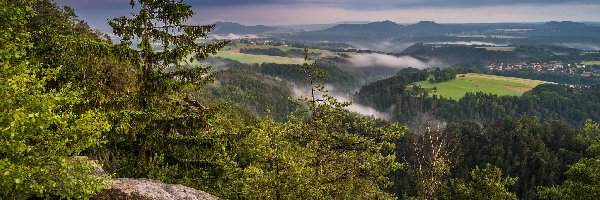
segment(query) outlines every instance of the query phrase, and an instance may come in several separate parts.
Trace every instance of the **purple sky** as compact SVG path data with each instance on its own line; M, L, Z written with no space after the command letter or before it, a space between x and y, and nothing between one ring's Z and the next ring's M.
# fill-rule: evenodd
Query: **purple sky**
M443 23L515 22L537 22L570 20L571 21L600 21L600 0L572 0L568 1L558 0L185 0L194 8L196 15L191 19L191 23L204 24L219 21L230 21L250 25L262 24L268 25L332 23L342 21L378 21L389 20L400 23L412 23L424 20L428 20ZM128 0L55 0L60 5L68 5L74 8L79 16L93 27L107 32L111 29L106 24L107 19L128 15L131 11Z

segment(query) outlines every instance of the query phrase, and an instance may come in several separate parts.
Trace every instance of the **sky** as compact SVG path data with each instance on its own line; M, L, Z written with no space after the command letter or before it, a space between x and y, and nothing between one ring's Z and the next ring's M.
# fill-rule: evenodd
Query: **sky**
M439 23L484 23L507 22L535 22L560 21L600 22L600 0L184 0L188 4L192 5L196 15L188 22L192 24L205 24L220 21L236 22L248 25L259 25L323 24L347 21L378 21L389 20L399 23L414 23L420 21L435 21ZM89 23L91 27L107 32L111 31L106 22L110 19L129 15L132 11L128 0L54 0L60 5L67 5L75 8L77 14Z

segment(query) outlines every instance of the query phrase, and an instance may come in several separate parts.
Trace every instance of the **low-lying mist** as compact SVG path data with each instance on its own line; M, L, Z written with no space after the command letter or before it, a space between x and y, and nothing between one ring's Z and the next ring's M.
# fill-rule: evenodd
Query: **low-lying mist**
M358 55L352 55L348 60L351 64L351 66L360 68L365 67L384 67L398 69L406 68L410 67L422 69L433 67L443 66L442 62L436 61L424 62L420 60L410 56L403 56L399 57L390 55L382 54L360 54Z
M441 42L427 43L430 44L435 44L452 45L456 45L477 46L509 46L509 44L500 43L496 43L477 41L459 41L457 42Z
M232 40L247 39L251 39L262 38L261 36L253 34L235 34L231 33L227 35L216 35L214 34L209 36L209 39L222 40Z
M590 43L559 43L555 45L569 48L573 48L585 50L592 50L596 51L600 50L600 44Z
M378 111L371 107L359 104L355 102L351 102L353 103L349 106L345 108L352 112L358 113L362 115L367 116L373 117L381 119L389 120L392 118L389 114ZM291 85L291 90L292 88L294 98L298 98L307 97L311 92L310 87L306 86ZM347 102L351 101L350 95L339 92L334 88L332 86L326 85L326 88L331 96L332 96L340 102ZM316 96L320 97L323 95L317 92Z
M386 40L382 41L347 41L346 43L358 49L369 50L379 51L386 52L395 52L399 53L403 51L416 43L412 42L403 42L399 43L389 39Z

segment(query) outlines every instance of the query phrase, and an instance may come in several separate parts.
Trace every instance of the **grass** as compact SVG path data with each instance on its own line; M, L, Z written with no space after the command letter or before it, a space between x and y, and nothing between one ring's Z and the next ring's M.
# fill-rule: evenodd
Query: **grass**
M231 45L227 46L220 51L214 56L235 60L242 63L251 64L258 63L256 64L266 63L289 64L304 64L304 58L296 58L276 56L262 55L257 55L240 53L240 49L249 48L255 48L264 49L275 48L280 49L283 51L287 51L292 49L296 49L303 50L303 49L294 47L284 46L265 45L255 44L234 43ZM329 51L316 49L310 49L309 52L320 53L323 55L333 55L334 53Z
M519 96L535 87L535 86L549 82L534 80L498 76L481 74L464 74L458 75L456 79L440 83L431 83L428 81L417 82L416 84L430 91L431 95L436 95L457 100L463 97L467 93L481 92L500 95L501 96ZM433 90L434 86L438 90Z
M508 52L513 51L517 48L515 47L476 47L478 48L482 48L487 50L488 51L503 51Z
M233 51L245 48L253 48L264 49L275 48L279 49L283 51L286 51L294 49L300 50L304 50L303 48L299 48L287 46L276 46L272 45L252 44L238 43L234 43L233 46L227 46L228 49ZM329 55L334 53L330 51L317 49L309 49L309 52L314 53L319 53Z
M277 56L257 55L239 53L239 49L238 51L221 51L215 56L235 60L242 63L251 64L256 63L260 64L265 63L290 64L304 64L304 58L294 58Z
M582 64L587 65L600 65L600 61L586 61L582 62Z

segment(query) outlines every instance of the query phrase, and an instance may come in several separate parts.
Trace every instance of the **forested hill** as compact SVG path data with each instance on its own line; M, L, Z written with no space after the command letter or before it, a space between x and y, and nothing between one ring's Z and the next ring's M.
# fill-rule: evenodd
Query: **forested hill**
M269 33L267 32L278 30L275 28L271 27L262 25L252 26L246 26L238 23L226 22L219 22L215 24L215 29L213 33L214 34L262 34Z
M543 120L553 120L558 119L565 120L575 126L580 126L588 119L600 120L600 86L588 86L574 87L566 85L546 84L536 87L520 96L500 96L495 94L477 93L469 93L460 99L452 100L430 94L433 92L412 83L429 79L430 75L428 71L409 68L400 71L396 76L375 82L362 87L360 91L355 94L358 103L372 106L381 111L388 111L400 121L408 123L418 123L418 116L427 113L432 114L441 120L449 122L458 122L464 120L475 120L481 122L489 122L504 117L527 116L536 116Z
M339 25L323 30L310 31L285 35L273 35L277 38L299 41L321 41L338 42L352 44L357 47L390 52L400 52L407 47L416 43L455 43L467 42L518 45L573 44L578 43L593 44L597 45L600 38L600 27L573 22L556 22L521 24L517 23L475 24L442 24L429 21L424 21L414 24L402 25L389 21L384 21L364 24Z

